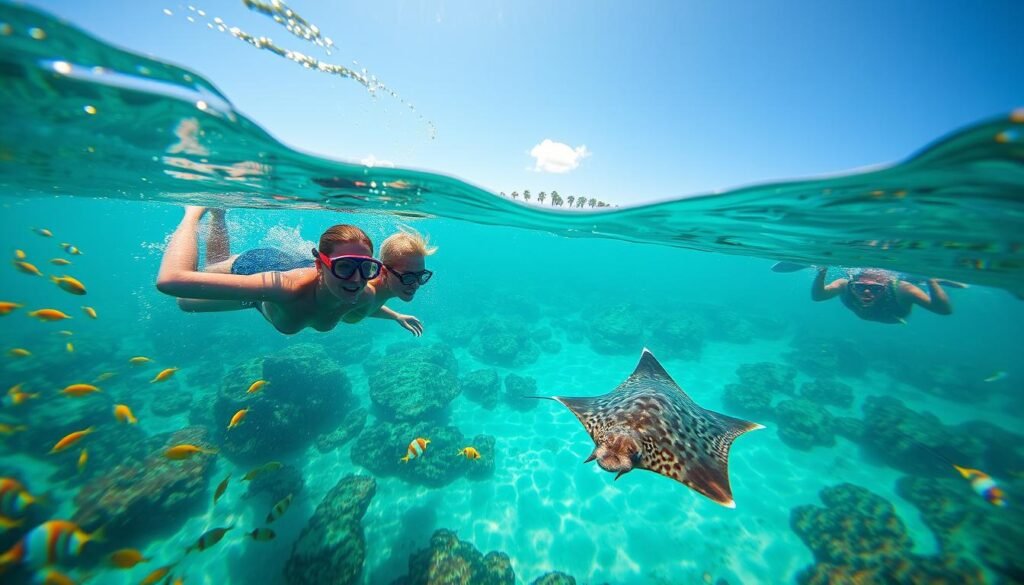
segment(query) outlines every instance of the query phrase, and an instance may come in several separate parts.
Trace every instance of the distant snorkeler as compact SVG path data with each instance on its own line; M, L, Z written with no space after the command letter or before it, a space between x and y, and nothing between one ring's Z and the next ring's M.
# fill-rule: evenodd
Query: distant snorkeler
M425 258L436 251L423 236L412 230L402 231L387 238L381 248L381 260L374 258L372 241L359 227L342 224L332 226L321 235L318 248L312 249L311 258L275 248L258 248L232 256L223 210L188 206L178 227L173 233L161 263L156 285L161 292L178 298L179 307L186 312L216 312L255 308L281 333L294 334L307 327L330 332L339 322L356 323L367 317L391 319L417 337L423 334L423 325L416 317L398 313L384 306L385 302L396 297L406 302L412 301L419 287L429 282L433 273L425 268ZM198 270L198 241L200 220L208 212L210 223L204 269Z
M858 269L851 272L847 278L839 278L826 285L825 280L828 267L819 267L812 285L811 294L813 301L824 301L839 296L845 306L860 318L869 321L893 324L904 324L915 304L936 314L947 315L952 314L952 307L947 294L937 278L927 279L928 293L892 272L874 268ZM940 281L944 284L957 288L967 288L964 284L948 281Z

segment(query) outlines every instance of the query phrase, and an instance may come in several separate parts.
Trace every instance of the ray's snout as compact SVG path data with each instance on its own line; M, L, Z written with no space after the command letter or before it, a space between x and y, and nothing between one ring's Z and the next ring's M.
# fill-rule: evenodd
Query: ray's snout
M597 439L597 445L587 461L597 460L598 465L603 469L610 472L617 472L619 476L630 471L639 463L641 452L640 442L637 433L631 429L620 427L612 427L603 432Z

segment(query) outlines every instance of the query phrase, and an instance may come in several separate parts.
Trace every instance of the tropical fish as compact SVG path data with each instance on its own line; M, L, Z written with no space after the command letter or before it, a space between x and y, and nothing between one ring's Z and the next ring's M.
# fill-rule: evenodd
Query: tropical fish
M49 261L53 265L63 266L70 265L72 261L62 258L54 258Z
M103 382L116 376L117 374L114 372L103 372L94 380L94 384L95 383Z
M0 515L0 530L5 531L19 527L24 524L25 519L15 519L9 518L5 516Z
M242 423L246 416L250 408L246 408L238 411L233 415L229 423L228 427L229 430L237 426Z
M204 533L195 544L188 547L185 552L187 554L194 550L204 551L220 542L227 532L233 529L234 526L230 526L226 528L214 528Z
M6 423L0 423L0 435L4 435L9 436L14 434L18 432L23 432L28 429L26 425L14 425Z
M42 321L55 321L72 318L70 316L56 309L41 309L28 313L29 316L36 318Z
M15 258L18 260L23 260L26 258L26 254L23 250L19 249L15 249Z
M251 384L247 390L248 395L249 394L257 392L263 388L268 382L262 379L256 381Z
M21 564L31 568L40 568L48 565L63 564L72 558L80 555L85 545L92 541L102 541L102 529L87 534L74 523L63 520L50 520L34 528L10 549L0 557L0 573L11 566Z
M141 581L139 585L152 585L158 582L170 572L176 564L170 564L172 565L167 565L154 570Z
M109 561L112 566L123 569L128 569L132 568L138 564L148 562L150 559L145 558L139 550L131 548L123 548L112 553L109 557Z
M43 228L33 228L33 231L39 235L46 237L52 237L53 235L51 231L47 229Z
M94 431L94 427L89 427L86 429L70 433L57 442L48 454L53 454L61 452L69 448L81 440L86 436Z
M39 393L28 393L21 390L23 384L19 383L9 389L7 395L4 396L2 400L5 406L9 407L18 406L29 400L39 398Z
M23 273L38 276L43 276L42 272L34 265L30 263L23 261L15 261L14 264L17 269Z
M77 384L72 384L61 390L61 393L69 396L80 397L99 392L102 392L100 388L94 385L85 383L75 383Z
M29 350L22 348L14 348L10 350L9 349L8 354L13 357L27 357L31 355L31 353Z
M984 499L991 504L1000 507L1005 507L1007 504L1005 497L1005 493L990 476L979 470L953 465L963 478L969 481L973 490Z
M595 443L595 449L585 462L596 460L602 469L617 473L616 479L634 469L647 469L674 479L723 506L734 508L728 473L728 452L735 438L749 431L764 427L759 424L723 415L700 407L675 382L650 351L644 348L637 366L631 375L610 393L593 397L538 397L552 399L568 407L582 424Z
M250 481L266 473L276 471L282 468L283 464L277 461L270 461L251 470L243 476L243 481Z
M85 286L79 281L73 277L66 275L61 277L51 276L51 281L55 283L60 288L70 293L78 295L83 295L87 294Z
M57 332L60 335L67 336L69 337L73 335L73 332L69 330L61 330Z
M258 528L260 529L255 529L247 534L257 541L266 541L273 540L276 536L275 532L268 528Z
M217 501L223 496L227 488L231 476L229 473L228 475L217 487L213 499L213 504L216 505Z
M167 368L158 373L149 383L155 383L162 382L172 377L179 368Z
M79 457L77 463L77 469L80 474L84 469L88 460L88 454L86 449L82 449Z
M74 255L80 255L81 251L76 247L68 243L61 243L61 247L68 253Z
M430 443L430 440L422 438L415 438L409 445L407 449L407 454L400 461L404 463L423 454L427 445Z
M268 514L266 518L266 523L271 523L283 515L289 508L293 498L293 494L289 494L289 495L277 502Z
M128 406L123 404L116 404L113 411L115 417L119 422L131 424L137 424L137 419Z
M17 303L4 301L0 301L0 316L6 315L14 310L22 307L24 305Z
M69 353L73 353L74 351L74 346L71 342L67 342L66 345L66 349Z
M136 356L129 359L129 363L133 365L140 365L154 361L152 359L144 356Z
M91 307L87 306L83 306L82 308L85 313L90 317L94 319L98 319L98 315L95 309Z
M88 576L77 582L67 575L51 568L46 569L36 573L36 577L33 582L39 585L77 585L84 582L89 578Z
M995 372L989 376L984 379L984 382L993 382L1001 380L1007 377L1007 372L1002 370Z
M12 478L5 478L0 478L0 515L10 518L22 516L27 508L37 503L40 500L27 491L23 484Z
M471 460L475 460L480 459L481 455L473 446L468 446L463 449L456 455L463 456L467 459Z
M166 449L165 455L168 459L175 460L182 460L190 458L197 454L215 454L219 451L201 448L190 444L179 444Z

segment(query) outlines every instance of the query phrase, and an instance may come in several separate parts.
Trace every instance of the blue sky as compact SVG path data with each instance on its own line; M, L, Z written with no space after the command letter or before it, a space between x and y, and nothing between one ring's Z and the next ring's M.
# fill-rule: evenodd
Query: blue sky
M253 34L269 36L280 45L347 66L355 60L416 107L438 130L432 141L427 126L390 97L373 98L357 83L316 73L185 19L188 4L162 0L82 2L34 0L28 3L46 9L109 42L196 70L221 88L240 110L291 147L333 158L358 161L368 157L457 176L493 191L552 190L623 204L666 199L767 181L820 175L899 160L952 130L1024 105L1019 24L1024 21L1024 2L761 1L743 2L677 0L668 2L443 0L338 2L294 0L288 4L334 40L337 50L330 56L292 36L267 18L247 11L240 0L195 0L195 6ZM587 154L565 173L539 171L531 150L547 139Z

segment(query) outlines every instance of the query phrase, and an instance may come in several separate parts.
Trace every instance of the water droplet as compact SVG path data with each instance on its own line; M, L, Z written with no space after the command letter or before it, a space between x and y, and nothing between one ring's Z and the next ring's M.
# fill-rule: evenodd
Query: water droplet
M83 109L87 114L91 115L95 115L97 113L97 109L94 106L90 105L86 105Z
M36 40L42 40L46 39L46 33L42 28L34 27L29 29L28 33L29 33L30 37Z
M72 70L72 66L68 62L64 61L55 61L53 64L53 68L56 72L61 74L66 75L70 74Z

